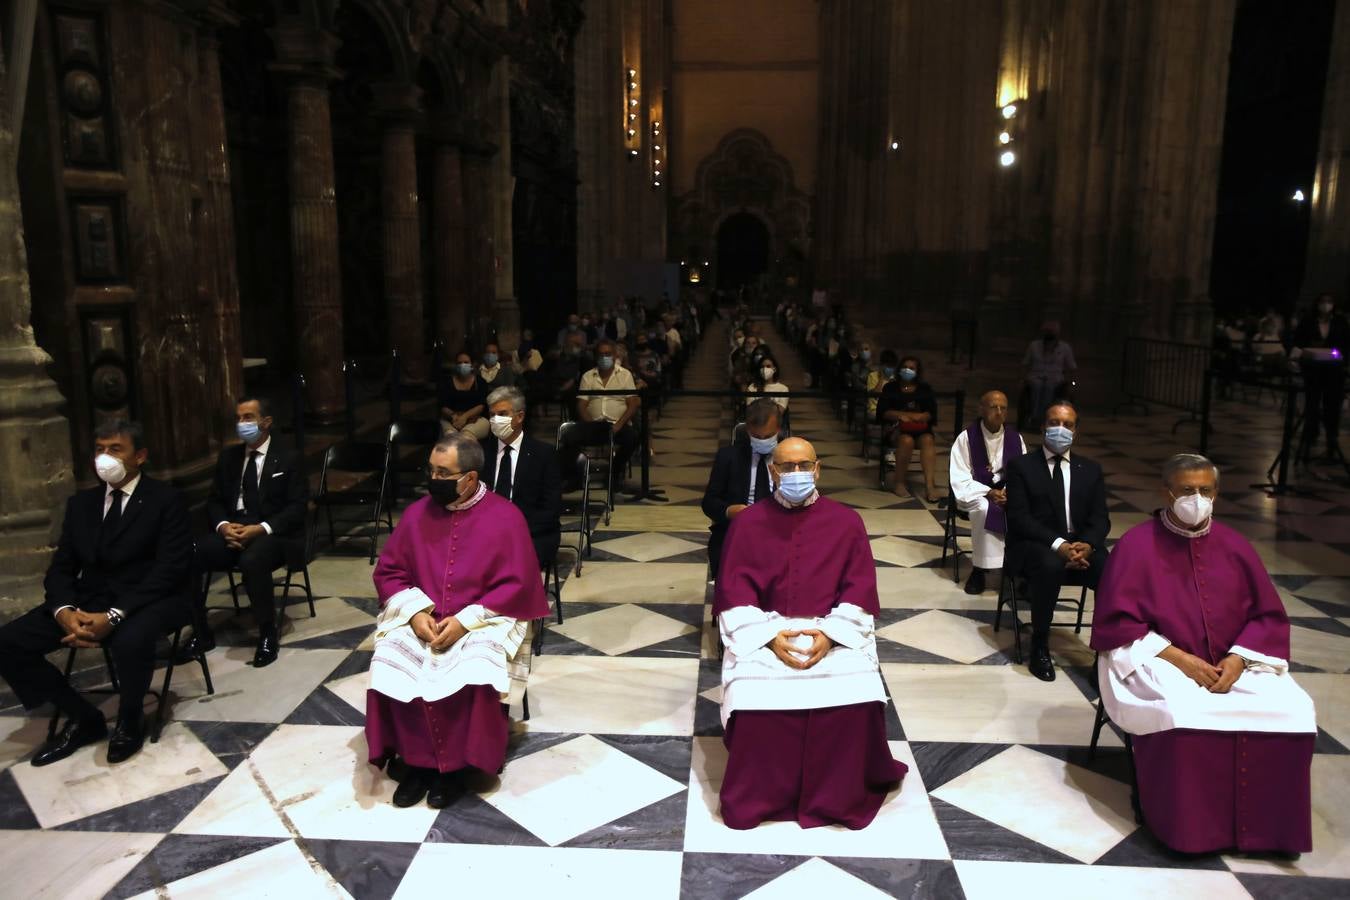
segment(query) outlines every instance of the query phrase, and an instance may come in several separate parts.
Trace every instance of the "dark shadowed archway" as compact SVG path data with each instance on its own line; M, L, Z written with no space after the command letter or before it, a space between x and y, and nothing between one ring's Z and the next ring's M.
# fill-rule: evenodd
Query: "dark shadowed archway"
M725 290L734 290L746 284L755 282L769 268L770 236L768 228L759 216L743 212L730 215L720 225L717 232L717 288Z

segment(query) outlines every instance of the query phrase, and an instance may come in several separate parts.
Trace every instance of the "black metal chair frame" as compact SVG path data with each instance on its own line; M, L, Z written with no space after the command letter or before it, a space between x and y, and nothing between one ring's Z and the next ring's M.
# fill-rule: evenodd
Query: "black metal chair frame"
M1014 644L1014 662L1021 664L1023 660L1021 641L1021 631L1024 624L1018 614L1018 582L1021 576L1012 573L1005 567L1002 571L999 589L994 626L995 634L1000 630L1003 611L1006 606L1010 610L1013 622ZM1077 608L1076 620L1072 622L1051 622L1052 627L1068 627L1072 625L1075 633L1081 633L1086 602L1088 586L1070 581L1065 581L1064 587L1080 587L1081 591L1077 601L1071 597L1061 597L1056 602L1056 607L1062 605Z
M273 586L283 588L280 609L284 615L292 588L303 588L311 619L317 615L308 566L308 562L313 557L314 531L307 524L305 538L301 547L299 560L292 556L292 547L287 547L287 558L284 564L285 576L281 579L273 578ZM204 572L201 588L203 614L210 609L226 609L230 607L208 607L205 603L213 576L220 571L225 572L234 611L238 612L242 610L238 595L239 585L234 576L239 570L237 565L224 569L214 569ZM293 584L293 577L299 573L303 579L303 584Z
M947 496L944 502L946 507L946 517L944 523L944 532L942 554L939 566L945 566L949 552L952 559L952 575L954 583L959 583L959 570L961 557L970 555L970 551L962 549L957 542L959 525L962 520L969 526L969 517L967 513L959 509L955 496L949 487Z
M573 421L565 421L560 424L555 449L560 449L566 445L574 446L586 457L588 470L588 484L590 472L605 476L606 482L603 521L605 525L609 524L614 506L614 453L613 433L607 422L584 423ZM603 443L583 438L579 439L569 439L569 435L573 432L585 433L588 428L598 434L602 426L606 431L606 438ZM587 447L599 447L605 449L607 455L597 458L583 452ZM586 507L589 513L590 505L588 501Z
M182 629L191 623L185 623L172 629L167 663L161 687L157 690L152 687L148 693L156 698L156 705L149 737L151 743L158 743L163 726L164 708L171 684L171 680L179 650ZM111 652L106 645L100 645L104 658L105 667L109 677L110 687L94 687L85 693L114 694L121 692ZM208 694L215 694L205 652L199 650L192 656L201 667ZM78 649L73 647L69 650L64 671L65 679L70 682ZM56 735L61 714L59 709L54 711L48 726L48 741Z
M374 565L381 525L386 523L391 533L394 526L391 507L393 503L386 503L388 493L391 443L381 444L341 441L333 444L325 451L318 494L314 500L314 527L317 532L319 509L323 509L327 518L330 546L336 547L338 539L336 535L332 510L332 506L372 506L369 563ZM357 488L341 491L330 491L328 484L329 468L343 471L375 473L378 477L378 485L374 490ZM378 454L382 455L382 462L377 466L367 465ZM356 539L362 535L343 535L344 539Z
M1132 736L1114 724L1107 713L1100 689L1098 664L1100 655L1099 652L1094 658L1092 682L1098 693L1093 729L1088 752L1089 761L1095 760L1102 730L1109 723L1121 738L1125 749L1130 776L1131 802L1136 824L1146 827L1139 796L1137 776L1133 748Z
M389 477L388 502L391 507L407 496L403 491L402 475L422 473L425 468L425 458L418 459L415 465L404 461L399 451L400 447L411 445L423 446L429 452L442 435L440 422L436 420L420 420L402 419L391 424L387 434L387 456L389 460Z

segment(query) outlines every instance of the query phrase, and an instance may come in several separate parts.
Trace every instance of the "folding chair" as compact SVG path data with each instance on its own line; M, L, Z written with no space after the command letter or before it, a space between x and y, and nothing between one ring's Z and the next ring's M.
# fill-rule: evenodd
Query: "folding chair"
M387 498L391 443L382 444L364 442L342 441L329 446L324 457L318 494L315 498L315 529L321 508L327 517L330 546L336 547L337 542L332 507L365 507L371 509L369 563L374 565L381 525L386 523L389 530L393 531L393 521ZM336 490L330 486L330 473L337 472L364 473L366 477L355 485L343 490ZM375 481L375 487L363 486L373 477Z
M960 548L958 541L960 523L965 521L967 529L966 535L969 536L969 515L959 509L953 492L949 489L945 502L946 510L942 551L940 566L945 566L949 552L952 560L954 582L959 583L959 569L961 558L971 552Z
M1014 660L1018 664L1022 663L1021 632L1022 623L1019 617L1017 607L1020 600L1017 592L1025 587L1021 576L1010 572L1005 565L1002 571L997 601L994 631L999 632L1004 608L1008 608L1012 616L1015 641ZM1081 587L1079 598L1063 597L1056 600L1056 607L1063 605L1076 608L1076 619L1072 622L1051 622L1052 627L1067 627L1072 623L1075 633L1081 633L1087 595L1089 588L1083 582L1083 573L1066 569L1064 587Z
M574 575L580 578L584 555L589 555L593 529L591 517L592 505L590 499L590 465L588 457L578 449L574 451L560 445L555 451L558 455L563 494L579 493L580 497L578 504L572 505L565 500L562 513L564 517L577 516L576 523L560 522L560 531L564 534L575 532L577 536L576 547L561 545L559 550L570 549L575 551Z
M416 496L415 491L404 489L416 487L422 480L421 474L426 467L426 452L415 453L408 457L403 451L406 447L415 447L428 452L440 438L442 433L440 422L436 420L416 420L402 419L391 424L387 437L389 464L389 480L388 503L392 507L402 499ZM405 481L404 476L413 476Z
M557 440L557 448L574 448L583 451L587 448L603 450L603 455L586 454L592 475L605 477L606 486L603 519L605 525L609 524L614 504L614 478L620 473L614 472L614 444L612 427L607 421L593 422L564 422L560 425ZM566 472L567 467L560 464L560 470Z

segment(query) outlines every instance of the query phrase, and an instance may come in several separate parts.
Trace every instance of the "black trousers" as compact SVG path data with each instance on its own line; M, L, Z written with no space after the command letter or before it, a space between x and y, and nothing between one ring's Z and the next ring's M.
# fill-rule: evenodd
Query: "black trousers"
M199 574L238 566L255 620L260 628L275 627L275 592L272 572L286 563L287 539L274 534L261 535L240 551L231 549L218 534L212 534L199 540L196 546L195 565Z
M1046 544L1022 541L1009 548L1008 559L1013 562L1011 571L1027 579L1032 613L1033 640L1043 640L1048 638L1055 606L1064 584L1084 585L1095 590L1105 564L1107 553L1104 548L1095 548L1090 558L1090 567L1085 570L1070 570L1066 568L1064 559Z
M1319 426L1325 430L1327 451L1332 453L1338 446L1339 427L1342 407L1346 391L1346 371L1341 365L1310 364L1303 367L1303 375L1305 387L1305 422L1300 448L1304 456L1310 454L1319 434Z
M0 673L27 710L49 701L73 719L97 716L96 708L70 686L62 671L45 658L47 654L60 648L65 632L45 607L38 607L0 627ZM118 676L120 691L119 715L139 715L154 672L154 652L156 641L171 629L185 624L188 616L184 600L173 598L146 606L129 615L105 640ZM87 611L101 611L118 603L114 602Z

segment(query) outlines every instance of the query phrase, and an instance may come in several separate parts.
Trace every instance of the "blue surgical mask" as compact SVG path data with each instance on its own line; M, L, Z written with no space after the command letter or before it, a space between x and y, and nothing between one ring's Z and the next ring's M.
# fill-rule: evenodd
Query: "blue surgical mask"
M602 355L598 357L597 366L600 369L609 369L613 367L614 363L614 358L610 355Z
M917 372L915 369L907 368L901 368L899 371L899 376L902 381L913 381L917 376Z
M894 378L896 373L896 368L889 366L882 367L882 372L885 378L889 380Z
M461 376L467 376L471 374L473 367L471 363L457 363L455 366L455 372Z
M498 355L494 353L485 353L482 358L484 366L490 368L498 363Z
M241 440L248 444L252 444L258 441L262 431L256 422L239 422L236 426L237 433Z
M768 455L773 453L778 443L778 439L776 435L765 438L750 437L750 443L753 453L760 455Z
M798 471L783 474L778 485L778 492L783 500L791 504L800 504L810 497L815 489L815 474L809 471L803 472Z
M1063 426L1057 425L1046 428L1044 432L1044 443L1055 454L1060 454L1069 449L1072 444L1074 437L1073 431Z

